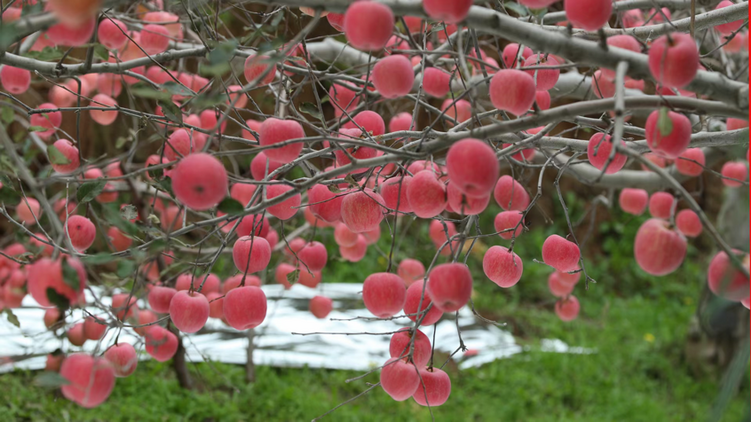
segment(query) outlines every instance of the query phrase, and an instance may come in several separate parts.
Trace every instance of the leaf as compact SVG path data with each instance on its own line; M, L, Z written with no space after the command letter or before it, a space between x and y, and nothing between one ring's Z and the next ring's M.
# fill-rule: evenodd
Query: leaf
M103 214L106 221L117 228L122 232L128 235L133 236L137 236L140 232L137 226L133 223L128 220L123 218L120 213L116 211L110 207L104 206L106 207L102 207Z
M298 282L300 273L300 269L297 269L287 274L286 277L287 281L291 284L294 284Z
M61 375L57 372L51 371L45 371L40 374L34 378L33 384L39 387L50 388L58 388L62 386L70 384L70 381Z
M192 102L192 105L200 109L211 108L216 106L225 103L230 99L226 93L217 93L203 92L195 97Z
M16 143L20 142L21 140L25 138L25 136L24 132L20 131L16 131L13 135L13 141Z
M216 65L220 64L227 63L235 56L236 49L238 44L236 40L230 40L230 41L219 43L215 48L210 51L207 57L208 60L211 65Z
M149 245L147 249L150 254L153 255L157 253L161 253L162 251L166 250L168 246L168 242L166 240L162 239L156 239Z
M46 295L49 301L59 309L62 310L66 309L70 306L70 302L68 298L60 294L54 289L51 287L46 288Z
M540 20L547 14L548 10L547 8L533 9L530 8L530 13L535 16L538 20Z
M10 204L14 205L19 203L21 199L20 195L8 186L4 184L2 188L0 188L0 203Z
M108 61L109 59L109 50L104 46L100 44L97 44L93 46L94 52L95 55L99 58L104 61Z
M28 4L31 2L24 2L24 4L22 7L22 12L21 17L25 17L29 15L39 13L43 11L43 5L41 2L37 2L33 4Z
M159 100L158 104L161 108L163 113L166 118L181 125L183 124L182 113L178 106L170 101L165 101Z
M333 193L340 193L343 191L335 184L330 184L328 185L327 186L328 190Z
M300 107L300 111L304 113L308 114L318 119L322 119L323 115L321 111L317 106L313 104L308 102L304 102Z
M40 51L29 51L22 56L27 57L42 61L58 61L62 58L64 53L58 49L47 46Z
M162 90L156 90L151 86L147 86L138 86L131 88L130 92L135 96L142 98L169 101L171 100L172 94L169 93Z
M150 177L154 180L158 180L163 178L164 173L164 169L162 168L156 168L152 170L151 167L155 167L155 165L149 165L147 168L147 172Z
M121 278L125 278L133 274L135 267L134 262L129 260L119 260L117 266L116 275Z
M0 171L5 171L3 172L9 173L15 176L17 175L17 172L15 166L11 160L8 156L9 155L2 153L4 154L0 154Z
M113 261L118 258L109 253L103 252L92 255L84 256L79 259L86 264L93 265L99 265L108 263Z
M126 204L120 208L120 216L124 219L129 221L138 218L138 214L137 209L134 205L130 204Z
M62 259L62 267L63 279L64 283L70 287L75 291L77 291L81 288L80 283L79 275L76 269L69 264L67 259Z
M284 17L285 14L281 13L277 13L274 17L270 23L270 26L274 28L276 28L280 23Z
M173 198L175 197L172 188L172 183L171 178L167 177L165 177L156 184L158 184L160 188L166 192Z
M43 132L51 129L40 126L29 126L28 129L31 132Z
M215 75L219 75L227 72L230 68L230 63L236 53L236 49L238 44L236 40L232 40L216 44L212 50L208 53L207 58L210 65L201 65L201 72Z
M1 117L3 122L7 124L9 124L13 121L14 115L14 110L9 107L3 107L0 116Z
M512 11L518 15L519 16L527 16L528 12L527 8L517 3L513 2L507 2L503 4L504 8L505 8Z
M10 308L6 308L4 311L6 315L9 322L15 326L15 327L20 328L20 323L17 317L12 311Z
M129 250L133 258L135 263L141 263L146 259L147 255L146 251L136 248L130 248Z
M47 148L47 152L48 158L51 164L60 165L66 165L72 162L60 152L58 148L53 145L49 145Z
M158 216L154 214L149 214L149 217L148 215L147 219L152 225L159 225L161 222Z
M0 26L0 50L6 51L11 44L15 42L18 33L16 28L16 24L14 23L3 22Z
M355 188L359 187L359 185L352 175L347 175L344 179L351 187Z
M126 142L130 141L129 140L128 138L124 137L120 136L122 137L118 137L115 144L115 148L119 150L120 149L122 149Z
M192 96L196 94L190 90L190 89L176 82L172 81L168 81L161 85L162 88L168 92L173 95L188 96Z
M100 278L108 284L111 284L117 282L119 283L121 281L121 277L118 277L116 274L112 273L103 273L99 274Z
M244 211L244 207L240 202L235 199L230 197L227 197L221 201L218 205L217 209L222 212L229 215L236 215L240 214Z
M86 182L79 186L78 190L76 194L77 201L80 203L86 203L91 201L101 194L106 184L106 180L100 180L96 181Z
M225 62L220 64L212 65L207 65L202 63L198 66L200 67L199 72L201 75L216 76L221 75L228 72L231 67L229 62Z
M658 130L662 137L667 137L672 133L673 129L673 124L671 119L669 115L669 111L667 107L662 107L659 112L659 115L657 123Z
M163 235L163 234L159 229L152 226L138 225L139 229L144 233L152 237L159 237Z

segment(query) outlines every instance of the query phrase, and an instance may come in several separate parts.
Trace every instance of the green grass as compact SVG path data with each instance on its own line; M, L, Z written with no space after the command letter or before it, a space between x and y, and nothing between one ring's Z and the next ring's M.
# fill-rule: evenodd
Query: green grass
M531 260L539 254L539 246L548 234L563 231L562 227L539 228L523 235L514 249L524 258L524 279L512 289L500 289L482 275L479 256L474 253L468 260L475 276L475 305L482 315L505 323L529 352L480 367L459 372L453 362L446 365L452 381L452 393L448 403L432 411L438 421L705 421L719 391L718 377L696 377L690 372L682 354L688 323L696 308L708 256L691 246L685 263L677 273L662 278L648 277L635 266L630 245L641 220L630 221L626 216L618 215L596 228L603 243L587 248L587 271L598 282L585 291L581 282L575 292L582 304L581 317L572 323L560 322L553 312L553 300L546 288L548 268ZM309 369L257 368L257 383L246 385L243 367L212 363L191 364L190 369L198 387L192 391L180 390L169 365L143 361L133 376L118 380L113 394L100 408L84 410L62 398L59 393L31 385L36 373L19 371L0 377L0 421L28 420L177 421L290 421L311 420L377 382L377 374L347 384L345 380L360 374L356 372ZM341 408L324 420L338 421L429 421L431 413L410 400L399 403L392 401L379 387ZM324 277L327 282L361 282L368 273L384 270L385 258L373 247L358 265L334 261ZM415 225L401 246L397 261L411 254L429 263L433 246L427 246L426 224ZM733 396L722 420L737 422L748 416L749 379L745 375L740 391ZM587 355L546 353L539 350L540 339L559 338L570 345L596 349L596 353ZM478 251L501 242L497 237L477 245ZM324 235L331 256L336 255L328 233ZM384 237L378 246L388 252L389 241ZM484 215L481 225L487 231L492 225Z
M537 339L526 339L533 351L474 369L458 372L452 364L448 365L453 387L450 399L445 405L433 410L436 419L446 421L472 420L481 421L696 421L705 419L718 390L714 380L693 378L682 361L680 352L687 321L694 307L677 299L656 300L639 295L626 299L616 298L587 308L584 317L576 323L564 324L549 312L535 308L515 308L515 320L525 320L527 332L534 332L536 338L560 338L572 345L596 348L598 353L587 355L561 354L539 352ZM91 410L81 409L52 392L30 385L35 373L20 372L0 377L0 420L60 420L66 416L75 421L101 420L238 420L289 421L310 420L368 387L365 382L377 382L377 374L348 384L344 381L358 372L257 367L257 384L245 385L243 367L203 363L190 366L198 387L194 392L179 389L169 366L144 361L131 378L119 379L112 395L101 407ZM328 420L367 421L431 420L428 411L411 401L399 403L391 401L379 387L370 393L336 411ZM748 381L732 402L723 420L739 422L748 410Z

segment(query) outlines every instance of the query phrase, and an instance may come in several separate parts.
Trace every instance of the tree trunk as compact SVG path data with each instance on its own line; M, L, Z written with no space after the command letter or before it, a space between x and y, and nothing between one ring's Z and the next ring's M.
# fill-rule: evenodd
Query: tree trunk
M185 389L192 389L193 384L187 366L185 349L179 331L173 327L169 329L177 336L178 342L177 350L173 359L173 367L180 386Z
M248 344L247 349L246 374L246 381L249 383L254 383L256 380L255 367L253 359L254 347L254 331L255 330L251 329L247 331Z

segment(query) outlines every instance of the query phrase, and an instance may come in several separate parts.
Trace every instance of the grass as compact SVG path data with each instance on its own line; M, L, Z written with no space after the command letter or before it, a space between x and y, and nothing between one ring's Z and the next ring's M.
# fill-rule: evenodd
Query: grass
M696 421L706 420L719 391L718 377L693 377L682 355L688 322L695 311L707 257L691 246L686 262L676 274L660 278L648 277L635 266L629 246L641 219L625 223L604 222L596 229L605 240L587 261L587 270L598 282L585 291L581 282L575 293L582 301L582 312L578 320L563 324L552 311L554 302L545 285L549 269L532 261L545 237L561 227L524 233L515 249L525 260L523 281L511 289L500 289L482 276L478 258L482 253L471 255L469 263L475 274L475 305L484 316L508 323L518 341L529 348L528 353L460 372L451 362L447 366L452 382L452 395L446 404L432 411L437 421ZM82 409L62 398L59 393L31 385L36 373L19 371L0 377L0 421L28 420L119 421L288 421L311 420L377 382L377 373L349 384L344 381L360 373L345 371L257 367L257 383L248 386L243 380L244 368L216 363L198 363L190 366L198 388L190 392L179 388L169 365L143 361L133 377L118 380L112 396L101 406L93 410ZM379 387L336 411L325 420L340 421L431 421L430 412L410 400L399 403L392 401ZM326 282L361 281L367 273L382 271L386 259L373 248L358 266L332 260ZM730 402L722 420L739 421L749 416L749 382L747 374L740 389ZM418 225L405 239L400 251L413 251L426 263L433 252L423 245L427 237L425 225ZM570 345L596 349L596 353L586 355L540 352L540 339L557 337ZM494 238L476 246L479 251L501 241ZM389 242L384 238L378 246L388 252ZM613 221L629 221L625 216L616 216ZM485 216L480 225L488 227ZM397 260L407 256L400 252Z
M625 299L618 298L587 308L584 317L577 324L564 324L549 312L518 308L513 313L540 337L558 337L570 344L597 349L597 353L586 355L548 353L539 351L536 340L525 341L534 350L510 359L497 361L479 368L459 372L451 364L452 396L444 406L433 410L436 419L446 421L472 420L481 421L630 421L705 420L719 387L714 380L694 378L683 364L680 353L687 319L693 311L693 306L677 299L656 300L639 295ZM87 421L92 420L122 421L133 420L259 420L287 421L310 420L367 388L366 382L377 382L377 374L347 385L344 380L359 374L354 372L304 369L257 368L257 384L245 385L243 367L203 363L190 366L198 386L197 391L186 391L179 388L168 365L143 361L133 377L118 380L113 394L105 404L94 410L81 409L52 392L30 386L35 373L19 372L0 378L0 420L65 420ZM428 411L411 401L395 403L379 388L336 411L329 419L353 421L393 421L430 420ZM727 410L724 420L739 421L748 411L748 381Z

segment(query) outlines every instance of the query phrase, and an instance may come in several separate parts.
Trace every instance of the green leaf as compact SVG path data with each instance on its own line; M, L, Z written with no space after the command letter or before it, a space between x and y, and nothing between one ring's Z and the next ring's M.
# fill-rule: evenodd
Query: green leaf
M147 258L147 254L146 251L136 248L130 248L129 250L132 256L135 263L141 263Z
M53 145L49 145L47 148L47 153L49 160L51 164L60 165L66 165L72 162L64 156L59 150L58 148Z
M7 154L2 153L0 156L0 171L4 171L5 173L9 173L15 176L18 175L14 164L10 158Z
M106 180L98 180L96 181L86 182L79 186L76 196L78 203L86 203L91 201L101 194L106 184Z
M130 260L119 260L117 266L116 273L118 277L123 278L128 277L133 274L135 267L134 262Z
M92 255L84 256L79 259L86 264L93 265L99 265L109 263L118 258L109 253L103 252Z
M16 131L13 135L13 141L16 143L20 142L20 141L26 137L26 135L21 131Z
M144 233L153 237L159 237L163 235L163 233L157 228L153 226L138 225L139 229ZM159 217L154 216L157 218Z
M666 107L662 107L659 112L659 118L658 116L657 126L661 136L666 137L672 133L673 129L673 124L671 119L669 115L669 109Z
M58 49L47 46L40 51L29 51L22 56L27 57L42 61L58 61L62 58L64 53Z
M173 198L175 197L174 194L172 187L172 183L171 178L167 177L166 177L162 179L157 183L160 188L166 192Z
M121 281L121 278L116 275L117 274L111 273L103 273L99 274L100 278L107 284L118 283Z
M14 205L19 203L21 199L20 195L7 185L4 184L0 191L0 203L10 204Z
M149 165L147 168L147 172L152 179L155 180L159 180L163 178L164 173L164 169L162 168L157 168L152 170L149 168L154 167L156 166L154 165Z
M54 289L51 287L46 288L46 295L50 303L54 305L59 309L63 310L68 308L70 306L70 302L68 298L60 294Z
M190 90L190 89L176 82L172 81L168 81L161 85L162 88L168 92L173 95L188 96L192 96L196 94Z
M3 22L0 26L0 50L5 51L9 48L8 47L16 41L16 37L18 34L15 23Z
M22 12L21 17L25 17L29 15L38 13L43 11L43 5L41 2L37 2L34 4L28 4L31 2L23 2L25 3L22 7Z
M28 129L31 132L43 132L49 130L49 128L47 128L40 126L29 126Z
M192 105L200 109L210 108L226 103L229 99L228 94L221 92L203 92L195 97L192 102Z
M9 322L15 326L15 327L20 328L20 323L17 317L12 311L10 308L5 308L4 312L6 315Z
M308 102L305 102L301 104L300 109L302 112L310 115L318 119L322 119L323 115L321 111L317 106L313 104Z
M222 212L229 215L236 215L241 214L244 210L243 205L238 201L231 197L227 197L221 201L218 205L217 209Z
M219 75L227 72L230 68L230 62L235 56L238 43L235 39L229 41L216 44L212 50L208 53L207 57L209 65L201 64L201 72L215 75Z
M211 65L216 65L222 63L226 63L230 61L235 55L236 49L238 44L236 40L233 40L222 42L215 46L209 53L207 57L208 60Z
M34 379L33 384L39 387L48 388L58 388L62 386L70 384L70 381L61 375L57 372L51 371L45 371L38 375Z
M173 95L168 92L161 90L155 90L151 85L147 86L138 86L131 88L130 92L135 96L141 98L161 100L166 101L170 101L172 96Z
M132 220L136 219L138 216L137 208L133 205L131 204L127 204L123 206L122 206L120 210L120 214L122 218L129 221Z
M80 282L79 275L76 269L69 264L67 259L62 259L62 267L63 279L64 283L70 287L75 291L78 291L80 288Z
M220 63L215 65L208 65L201 63L200 66L199 73L203 75L214 76L222 75L228 72L231 67L229 62Z
M285 14L281 13L277 13L274 17L270 23L270 26L274 28L276 28L281 22L284 17Z
M100 44L97 44L93 46L94 52L95 55L99 58L105 62L109 60L109 50L104 46Z
M538 20L541 19L547 14L548 10L547 8L543 8L539 9L530 9L530 13L535 16L536 16Z
M173 122L183 125L182 113L178 106L171 101L165 101L159 100L158 104L162 109L162 111L165 117Z
M294 284L298 282L300 274L300 269L297 269L287 274L286 277L287 281L291 284Z
M5 124L9 124L13 121L14 115L14 110L9 107L3 107L0 116Z
M327 186L328 190L333 193L340 193L343 191L335 184L330 184L328 185Z
M110 207L104 206L106 207L102 207L103 214L106 221L117 228L122 232L128 235L133 236L137 236L140 232L137 226L133 223L128 220L123 218L120 213L116 211Z
M152 256L156 253L160 253L165 250L166 250L168 246L168 242L166 240L162 239L156 239L147 247L148 251Z
M129 140L128 138L124 137L120 136L122 137L118 137L115 144L115 148L118 149L118 150L123 148L123 147Z
M527 16L528 12L527 8L517 3L513 2L505 2L503 5L506 9L510 10L517 14L519 16Z

